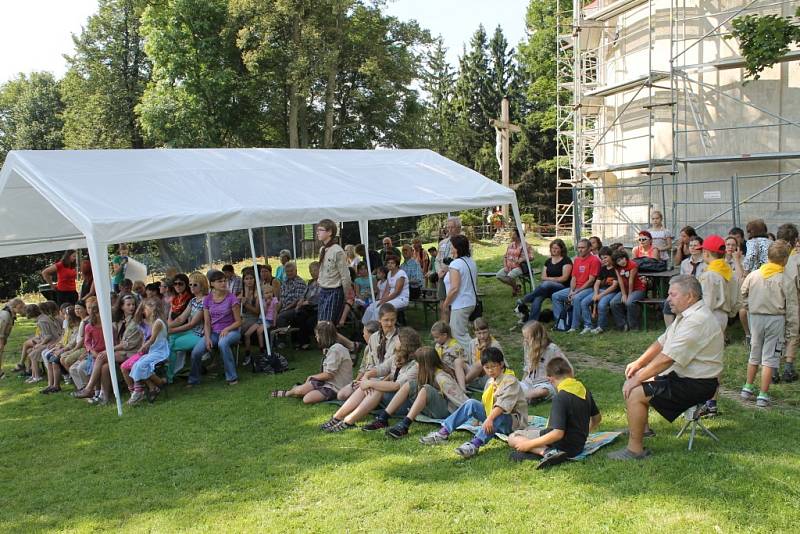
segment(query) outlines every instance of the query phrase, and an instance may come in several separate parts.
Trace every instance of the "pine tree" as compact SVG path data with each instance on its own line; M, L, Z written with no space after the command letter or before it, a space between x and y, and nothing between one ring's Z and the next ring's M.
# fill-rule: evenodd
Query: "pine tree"
M435 42L433 49L428 52L426 60L426 68L422 74L421 86L427 95L427 100L425 112L427 130L426 135L428 147L443 155L447 156L450 152L453 132L452 106L455 78L455 74L452 67L446 59L446 49L440 36Z

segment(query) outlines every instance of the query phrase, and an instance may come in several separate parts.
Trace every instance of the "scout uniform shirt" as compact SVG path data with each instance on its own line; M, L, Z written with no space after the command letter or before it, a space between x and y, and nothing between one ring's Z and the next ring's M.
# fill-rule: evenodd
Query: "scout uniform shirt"
M487 417L494 407L500 407L504 413L512 416L512 431L527 428L528 424L528 404L519 382L514 375L505 372L496 378L488 380L482 396L482 401Z

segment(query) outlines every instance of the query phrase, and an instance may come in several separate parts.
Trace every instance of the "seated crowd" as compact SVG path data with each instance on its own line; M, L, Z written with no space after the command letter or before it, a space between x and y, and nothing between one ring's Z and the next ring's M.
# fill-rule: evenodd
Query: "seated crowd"
M507 435L513 461L537 460L542 468L581 454L589 433L600 423L600 413L588 388L574 377L573 365L548 335L541 303L551 298L556 330L585 334L606 332L611 317L619 331L639 328L641 303L647 292L646 272L663 271L671 260L680 271L670 280L665 307L666 332L625 369L624 395L630 432L627 447L609 456L622 460L645 458L643 438L652 434L646 419L650 406L671 422L688 408L705 403L706 413L715 413L726 327L732 320L741 319L751 349L743 397L763 407L770 405L769 386L774 380L796 381L794 359L798 336L798 229L792 224L781 225L772 241L762 220L747 224L748 241L737 227L725 238L713 234L702 240L691 227L682 228L674 256L672 238L659 212L653 212L651 229L641 231L631 254L619 242L606 247L596 237L578 241L575 258L569 258L564 241L555 238L541 274L541 284L517 303L531 306L520 332L524 363L519 375L512 370L485 317L477 316L477 268L457 217L447 219L447 235L431 253L417 241L398 250L387 237L380 252L335 243L337 225L326 218L316 226L321 255L309 265L310 281L301 279L288 251L283 251L274 277L270 265L245 268L238 277L232 265L206 273L171 273L158 285L116 278L112 297L114 361L131 394L128 404L154 400L178 373L188 371L187 387L197 387L218 349L228 385L238 384L238 351L242 349L245 366L266 350L266 337L271 330L290 335L297 348L307 350L314 341L322 351L320 371L290 389L273 391L272 397L298 397L306 404L334 401L343 403L320 429L332 433L347 431L376 411L374 419L361 426L362 431L383 431L392 438L403 439L420 416L442 421L439 429L419 438L424 446L445 443L457 427L474 419L481 424L474 437L455 449L465 459L473 456L498 433ZM30 384L49 380L43 394L59 393L64 378L74 384L73 396L98 405L111 401L111 368L92 279L76 294L75 251L68 251L60 261L42 272L56 292L56 300L36 305L13 299L0 312L0 359L15 319L20 314L36 321L36 334L24 342L16 370L27 375ZM430 329L432 344L424 347L418 331L398 324L402 311L426 284L435 285L442 316ZM530 246L516 233L497 277L518 293L519 265ZM528 405L552 400L548 428L539 431L528 427ZM342 325L357 321L363 324L361 344L341 334ZM126 248L114 259L115 277L124 271ZM786 361L782 376L778 374L782 347ZM403 418L390 426L390 417Z

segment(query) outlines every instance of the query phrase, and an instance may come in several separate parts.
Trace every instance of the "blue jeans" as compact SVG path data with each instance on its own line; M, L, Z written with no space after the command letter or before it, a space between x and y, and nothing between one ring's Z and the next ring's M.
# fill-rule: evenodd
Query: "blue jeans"
M597 325L593 325L591 310L590 308L593 301L593 294L588 298L583 299L581 302L581 310L584 326L597 326L605 330L608 328L608 316L611 302L618 292L614 292L609 294L602 296L597 303L598 309L598 316Z
M540 285L532 292L524 296L522 301L531 304L528 320L539 320L539 316L541 311L541 307L544 301L552 296L556 292L564 288L564 284L547 280L540 283Z
M481 402L475 399L470 399L463 404L444 421L442 426L451 434L456 428L474 418L481 422L485 421L487 417L483 406ZM476 437L481 440L484 444L491 440L497 432L505 434L510 434L512 427L512 420L510 414L503 414L494 420L494 429L495 433L487 434L482 427L477 432Z
M611 308L617 328L623 328L627 322L629 330L635 330L640 328L640 308L637 303L645 297L646 291L633 291L629 296L626 303L622 303L622 292L617 293L611 303Z
M212 332L211 339L213 347L218 347L223 359L225 377L228 382L238 380L237 371L232 349L233 346L239 343L241 336L239 330L233 330L220 339L218 333ZM191 370L188 379L189 384L195 385L200 383L202 356L208 351L205 344L205 339L203 336L197 343L192 350L191 357Z
M593 295L593 290L589 287L574 294L572 302L572 311L570 329L577 329L580 322L581 309L580 304L583 298ZM557 292L552 296L553 308L556 324L564 308L567 304L567 298L571 288L566 288Z

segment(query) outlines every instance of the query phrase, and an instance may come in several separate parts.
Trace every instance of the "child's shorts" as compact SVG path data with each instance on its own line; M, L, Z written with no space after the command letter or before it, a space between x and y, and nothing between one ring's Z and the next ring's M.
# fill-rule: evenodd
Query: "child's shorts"
M45 349L42 353L42 357L45 362L51 364L59 363L61 357L54 355L54 349Z
M428 383L422 386L426 391L426 404L422 411L422 414L435 419L446 419L450 414L447 398L436 388ZM417 399L415 395L413 400Z
M751 333L751 348L749 360L749 364L754 365L760 365L771 368L778 368L780 357L776 352L779 344L783 344L785 324L785 317L781 315L773 315L757 314L751 313L749 316L749 321Z
M544 400L551 400L554 395L555 395L556 391L553 385L548 381L531 384L525 381L520 381L520 385L526 395L531 391L537 389L543 389L547 391L547 394Z
M335 400L337 396L337 392L328 386L326 382L315 379L311 379L310 382L314 390L320 392L323 396L325 401Z
M131 372L133 366L138 360L142 358L143 354L138 353L133 355L128 358L121 364L120 363L120 368Z

